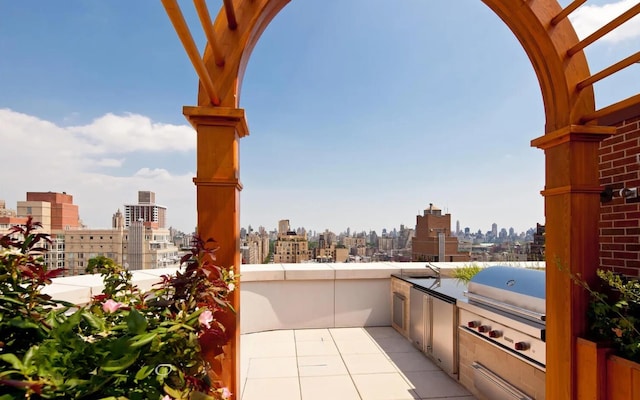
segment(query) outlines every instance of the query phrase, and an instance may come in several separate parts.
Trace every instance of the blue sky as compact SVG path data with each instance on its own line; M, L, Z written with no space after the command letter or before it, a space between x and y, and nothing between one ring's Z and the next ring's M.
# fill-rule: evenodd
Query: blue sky
M526 55L507 27L479 0L440 1L406 0L392 3L380 0L293 0L272 22L253 52L244 79L240 101L247 114L251 135L241 140L241 225L276 227L278 219L290 219L292 226L316 230L377 230L415 224L415 216L433 203L473 230L489 230L492 223L521 232L543 220L544 153L528 144L543 133L544 117L539 85ZM108 227L113 213L125 203L137 202L137 190L155 190L158 203L167 205L170 225L189 232L195 224L195 134L181 114L182 106L196 104L197 82L196 75L159 1L0 1L0 141L5 169L0 178L0 196L11 208L30 191L65 191L73 195L85 223L91 227ZM587 51L594 72L637 51L640 21L637 17ZM582 37L602 25L603 18L623 12L637 1L591 1L572 17ZM601 106L639 92L640 65L596 86L597 101ZM191 1L179 2L201 51L206 43ZM208 1L214 16L222 1Z

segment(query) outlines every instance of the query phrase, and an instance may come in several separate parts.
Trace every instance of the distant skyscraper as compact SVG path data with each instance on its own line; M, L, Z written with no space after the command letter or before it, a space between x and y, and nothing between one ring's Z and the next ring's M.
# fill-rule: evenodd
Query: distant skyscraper
M278 234L286 234L288 231L289 233L290 227L289 220L280 220L278 224Z
M142 221L145 225L156 228L166 228L166 214L167 208L155 203L155 193L148 191L138 191L138 204L132 205L125 205L125 227L130 227L135 221Z
M498 233L498 227L496 223L493 223L492 225L492 229L491 231L493 236L496 237L497 237Z
M461 232L460 227L460 222L458 219L456 222L456 235L460 233Z

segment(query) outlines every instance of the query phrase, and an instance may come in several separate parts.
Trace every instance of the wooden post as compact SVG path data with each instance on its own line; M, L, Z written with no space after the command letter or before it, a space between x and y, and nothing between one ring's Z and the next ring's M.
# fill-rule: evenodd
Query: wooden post
M601 140L615 132L615 128L594 126L572 125L531 141L532 145L545 150L546 187L544 191L546 224L546 373L546 399L577 400L576 375L577 367L575 349L577 337L583 335L587 326L586 315L588 303L588 293L572 281L572 276L594 283L595 273L599 263L598 230L601 189L599 185L598 158L598 147Z
M240 273L239 233L240 229L239 214L239 195L242 188L239 179L239 139L249 133L242 108L202 107L184 107L183 113L197 132L197 174L194 180L197 192L198 234L205 240L212 238L216 241L215 245L219 248L215 254L216 264L225 267L234 266L236 273ZM238 399L240 374L240 330L239 326L240 316L239 298L240 288L238 283L231 302L237 313L228 312L220 318L229 336L230 340L221 363L214 363L214 373L233 394L232 399Z

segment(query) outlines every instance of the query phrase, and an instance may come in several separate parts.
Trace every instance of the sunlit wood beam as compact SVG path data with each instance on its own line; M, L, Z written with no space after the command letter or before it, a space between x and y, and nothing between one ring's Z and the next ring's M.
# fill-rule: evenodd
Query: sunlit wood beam
M213 82L201 57L178 4L176 0L162 0L163 5L187 53L199 77L204 89L213 105L220 106L220 101L216 93Z
M229 29L234 30L237 28L237 22L236 18L235 11L232 0L223 0L225 10L227 18L228 24Z
M612 31L633 17L640 13L640 2L622 14L578 43L567 51L567 56L572 56Z
M551 20L551 25L554 26L556 25L564 19L566 18L574 11L580 6L586 2L588 0L574 0L573 2L566 7Z
M223 56L217 44L213 27L213 24L207 7L206 0L194 0L194 5L198 14L203 30L211 48L214 56L215 63L219 66L223 66L225 61Z
M635 63L640 62L640 51L624 59L597 73L582 81L577 84L577 88L582 89L590 85L592 85L596 82L609 76Z
M605 117L627 108L635 106L640 105L640 94L629 97L626 99L596 111L592 113L584 115L580 120L584 123Z

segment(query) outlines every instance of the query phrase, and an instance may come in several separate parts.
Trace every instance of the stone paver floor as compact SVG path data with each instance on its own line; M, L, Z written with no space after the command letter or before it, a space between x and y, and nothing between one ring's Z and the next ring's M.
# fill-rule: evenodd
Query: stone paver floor
M440 400L474 400L473 396L455 380L442 371L391 327L369 327L365 328L345 328L282 330L241 335L241 400L248 400L396 400L415 400L419 399Z

